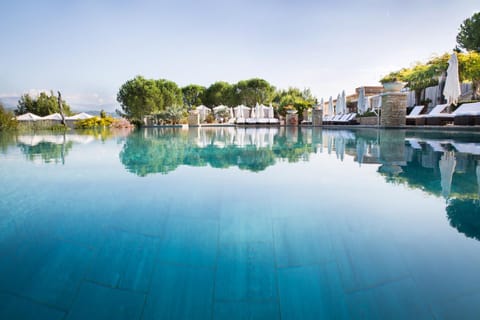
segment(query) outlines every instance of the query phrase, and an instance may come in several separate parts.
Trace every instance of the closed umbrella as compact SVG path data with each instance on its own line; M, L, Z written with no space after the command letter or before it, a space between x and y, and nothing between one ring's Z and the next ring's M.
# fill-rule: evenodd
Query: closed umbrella
M458 103L458 99L461 94L461 90L460 85L458 69L458 61L457 57L454 52L449 59L449 65L447 69L447 75L444 89L443 93L447 101L447 104L451 105L452 104L456 105Z
M359 89L359 93L357 105L357 111L359 114L363 114L366 110L365 109L365 91L364 87L362 87Z
M344 89L342 92L341 98L342 102L342 111L343 113L347 113L347 105L345 91Z
M342 105L341 96L340 94L337 95L336 106L336 114L339 115L337 114L341 114L343 113L343 109Z
M332 96L330 96L328 106L328 113L329 115L333 115L334 113L333 103L333 99Z
M322 111L324 108L324 100L322 97L319 105L319 106Z

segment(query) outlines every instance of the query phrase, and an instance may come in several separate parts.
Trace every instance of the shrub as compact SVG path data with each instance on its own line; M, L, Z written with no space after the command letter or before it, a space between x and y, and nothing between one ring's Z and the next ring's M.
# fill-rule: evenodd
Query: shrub
M111 128L119 129L126 128L133 128L134 126L134 125L130 123L127 119L123 118L119 118L121 119L114 119L111 125Z
M99 117L93 117L88 119L80 120L76 121L75 126L76 128L81 129L102 128L110 127L114 121L115 120L111 117L106 116L108 117L103 118Z
M4 109L3 105L0 102L0 131L15 129L17 128L18 124L18 123L14 117L14 114Z

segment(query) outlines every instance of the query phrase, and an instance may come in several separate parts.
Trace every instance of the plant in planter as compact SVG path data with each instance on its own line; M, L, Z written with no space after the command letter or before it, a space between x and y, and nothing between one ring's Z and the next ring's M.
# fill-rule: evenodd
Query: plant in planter
M405 80L403 76L398 72L392 72L386 76L381 79L380 82L383 85L386 92L397 92L401 90L405 85L406 83L402 80Z

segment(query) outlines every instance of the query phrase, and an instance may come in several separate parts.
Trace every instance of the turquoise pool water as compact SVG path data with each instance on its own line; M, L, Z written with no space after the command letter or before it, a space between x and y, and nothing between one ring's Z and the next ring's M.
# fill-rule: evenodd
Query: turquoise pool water
M480 312L480 135L475 133L357 130L220 128L183 130L148 129L130 133L69 133L65 135L0 135L0 319L399 319L478 319Z

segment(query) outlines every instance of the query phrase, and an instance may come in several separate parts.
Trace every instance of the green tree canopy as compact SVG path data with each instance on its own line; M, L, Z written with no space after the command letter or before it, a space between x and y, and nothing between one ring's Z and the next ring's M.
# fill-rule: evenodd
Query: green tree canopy
M202 99L205 93L206 88L202 86L193 84L188 85L182 88L183 98L184 104L190 109L194 107L194 106L198 106L202 104Z
M50 95L44 92L41 92L38 97L32 97L28 94L23 95L18 102L17 109L15 110L15 114L20 115L29 112L33 113L40 116L44 116L60 112L57 98L51 90ZM62 101L63 108L65 115L71 115L72 113L69 105L63 100Z
M151 79L146 79L141 76L138 76L133 79L129 80L121 86L117 96L117 100L121 106L125 116L130 119L141 120L146 115L159 112L164 104L164 100L160 90L156 83L156 81Z
M258 78L251 78L253 79L239 81L234 87L234 91L236 98L236 102L244 104L249 106L253 106L257 103L262 104L266 104L271 103L275 92L275 87L269 84L266 80Z
M234 88L230 83L219 81L214 83L207 88L205 92L205 100L203 101L207 106L212 107L219 105L225 105L230 106L236 104L234 92Z
M161 80L156 80L156 84L160 91L162 97L163 103L160 107L161 110L165 110L167 107L178 106L183 106L183 96L182 91L175 82L169 80L163 79L159 79Z
M17 124L16 120L13 119L15 115L11 112L6 110L1 102L0 103L0 131L2 131L16 128Z
M474 14L471 18L464 20L460 27L460 30L456 38L458 45L462 48L469 51L473 51L480 52L480 12Z

